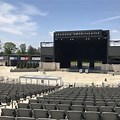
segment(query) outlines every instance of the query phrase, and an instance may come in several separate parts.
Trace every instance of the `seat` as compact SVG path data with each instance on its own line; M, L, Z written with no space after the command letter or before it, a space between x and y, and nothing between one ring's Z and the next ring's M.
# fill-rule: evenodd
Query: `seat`
M29 103L38 103L38 100L36 99L29 99Z
M25 108L29 109L30 107L28 103L18 103L18 108Z
M60 100L50 100L50 102L49 100L50 104L56 104L56 105L60 103Z
M71 110L79 111L83 111L84 110L83 107L84 109L83 105L72 105L71 108Z
M82 111L67 111L67 119L72 120L82 120Z
M43 104L47 104L51 101L48 99L39 99L38 102Z
M90 111L86 111L84 114L84 116L85 120L101 120L100 117L100 113L98 112Z
M68 104L58 104L57 106L58 110L66 110L64 111L70 110L70 105Z
M102 116L102 120L119 120L118 113L112 112L103 112L101 116Z
M57 108L56 109L56 104L44 104L44 108L47 110L56 110Z
M31 109L19 108L17 110L17 117L32 117L32 113Z
M16 120L37 120L35 118L27 117L17 117Z
M31 102L30 107L32 110L35 109L43 109L43 105L40 103L32 103Z
M100 112L114 112L114 107L112 106L101 106L100 108Z
M74 101L73 100L72 105L83 105L83 101Z
M5 116L0 116L0 120L15 120L15 117Z
M115 112L119 114L120 114L120 107L115 107Z
M85 106L88 105L94 106L94 101L85 101L84 104Z
M99 107L97 106L86 106L85 109L85 111L94 111L98 112L99 111Z
M50 113L51 117L49 118L53 119L57 119L58 120L67 118L66 117L65 110L50 110Z
M117 107L117 103L115 102L107 102L108 107L109 106L112 106Z
M33 112L33 117L37 119L38 118L49 118L48 110L42 109L34 109Z
M107 104L105 102L101 101L96 101L96 104L95 102L96 106L100 106L99 107L101 106L105 106Z
M6 108L2 108L1 111L1 116L11 116L15 117L16 115L16 110L11 108L12 109Z
M61 100L60 103L63 104L67 104L71 105L71 100Z

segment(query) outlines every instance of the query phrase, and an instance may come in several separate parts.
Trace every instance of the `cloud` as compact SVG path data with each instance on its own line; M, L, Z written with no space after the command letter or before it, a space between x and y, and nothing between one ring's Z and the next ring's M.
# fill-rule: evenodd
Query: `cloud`
M32 19L33 15L44 16L48 14L43 12L42 12L37 8L36 7L31 5L21 4L18 6L14 6L14 5L2 2L0 2L0 31L2 32L18 35L26 35L30 36L37 35L38 25L38 23Z
M113 17L112 17L100 20L97 21L92 23L93 24L103 23L106 22L118 19L120 18L120 16L115 16Z
M118 33L119 31L115 29L111 30L112 33Z
M31 5L26 4L22 4L22 7L23 11L20 11L29 15L36 15L45 16L49 13L48 12L44 12L35 7Z
M49 36L53 37L54 33L54 31L50 31L49 34Z
M0 27L0 31L10 33L18 35L23 35L23 34L20 30L16 30L13 28L4 27Z

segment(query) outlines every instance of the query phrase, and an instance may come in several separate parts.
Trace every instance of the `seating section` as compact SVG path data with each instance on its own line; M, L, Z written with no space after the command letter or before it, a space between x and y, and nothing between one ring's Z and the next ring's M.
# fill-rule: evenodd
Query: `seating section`
M28 96L32 97L32 95L36 95L35 96L38 94L45 93L53 91L58 88L60 87L58 86L50 86L44 85L28 84L16 84L4 83L0 83L0 102L5 103L9 103L13 100L17 100L16 101L20 100L20 98L24 98L25 100L26 96Z
M35 99L30 98L28 103L18 103L17 107L13 109L3 108L1 108L2 114L1 112L0 120L65 120L63 119L72 120L119 120L120 118L120 88L118 87L113 88L107 87L72 87L70 88L66 88L52 92L46 95L43 95L43 97L40 96Z

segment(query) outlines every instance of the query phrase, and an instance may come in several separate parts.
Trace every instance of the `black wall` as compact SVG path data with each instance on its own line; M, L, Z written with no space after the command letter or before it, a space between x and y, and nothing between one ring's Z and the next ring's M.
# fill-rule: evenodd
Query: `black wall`
M96 30L92 30L92 31L75 31L69 32L71 31L55 32L54 35L54 52L55 62L60 62L60 66L62 67L69 68L70 66L70 61L76 60L77 62L78 60L78 64L82 61L101 61L104 63L108 62L107 61L108 48L109 32L109 31ZM81 33L83 32L83 34Z

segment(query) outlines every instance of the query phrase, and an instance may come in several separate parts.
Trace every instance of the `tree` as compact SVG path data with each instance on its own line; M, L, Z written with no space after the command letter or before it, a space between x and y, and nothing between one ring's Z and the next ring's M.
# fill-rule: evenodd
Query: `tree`
M28 52L27 50L28 54L32 55L30 54L35 54L35 48L34 48L30 45L28 48Z
M10 42L6 42L3 47L4 49L4 54L11 54L16 52L16 45L14 43Z
M26 52L26 44L22 44L18 47L20 47L20 52L21 54L25 54Z

